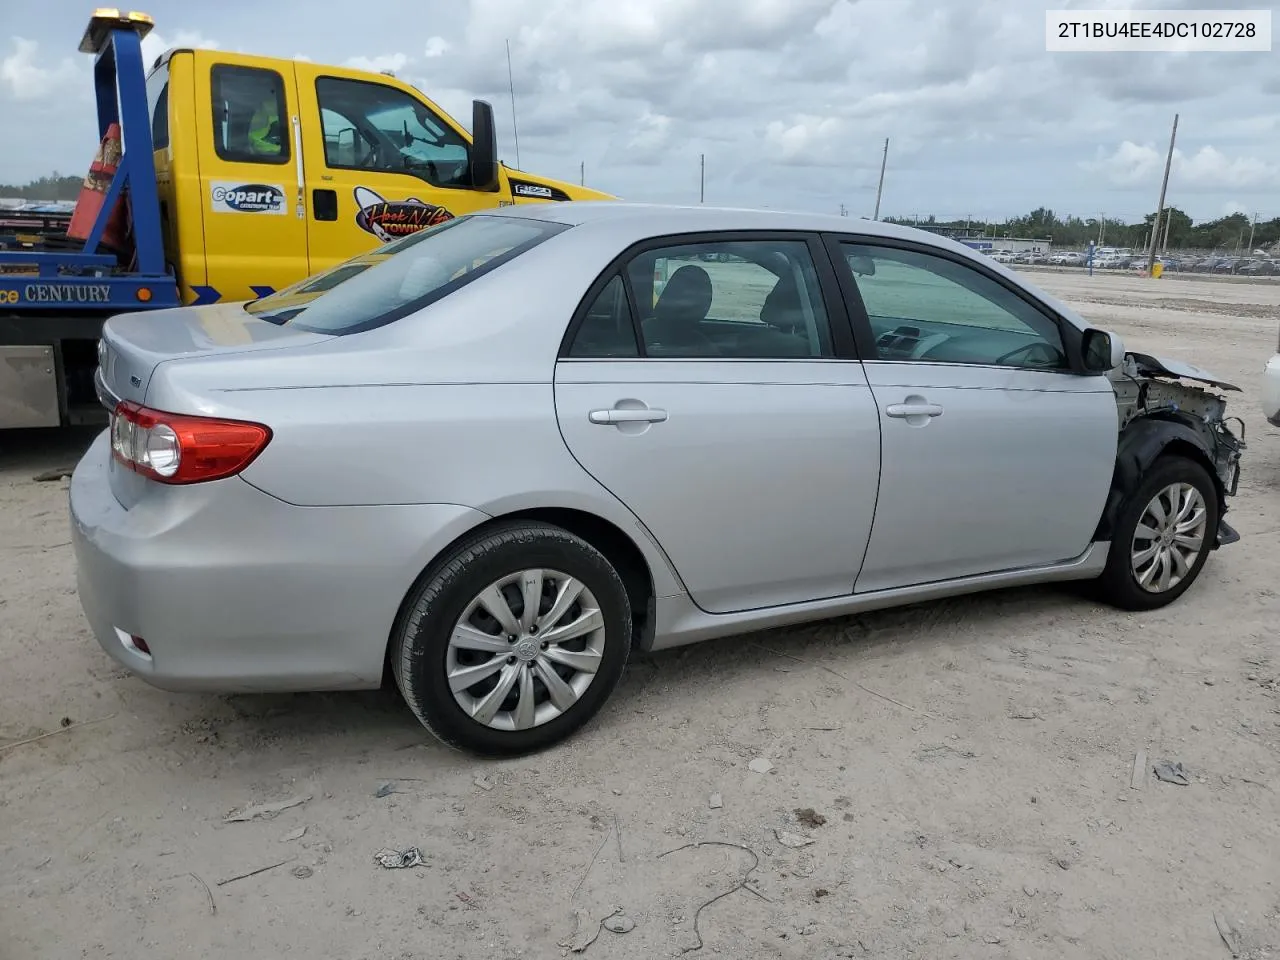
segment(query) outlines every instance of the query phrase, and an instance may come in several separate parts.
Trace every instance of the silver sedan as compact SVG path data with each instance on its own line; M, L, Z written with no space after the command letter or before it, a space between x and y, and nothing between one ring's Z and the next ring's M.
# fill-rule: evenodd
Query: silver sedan
M1014 584L1088 579L1106 599L1132 610L1169 604L1191 586L1212 550L1238 538L1223 519L1243 445L1225 425L1224 384L1198 368L1133 352L1009 270L955 242L908 228L849 218L586 202L539 204L462 217L397 241L259 301L116 316L105 324L96 383L113 421L77 466L69 492L82 607L102 647L132 672L160 688L247 691L370 688L391 674L419 720L447 743L490 756L536 750L571 734L599 709L619 681L629 653Z

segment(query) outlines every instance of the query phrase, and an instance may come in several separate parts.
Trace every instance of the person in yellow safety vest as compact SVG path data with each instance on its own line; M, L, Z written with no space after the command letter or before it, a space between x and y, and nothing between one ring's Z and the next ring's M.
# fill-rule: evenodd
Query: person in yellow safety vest
M253 153L262 156L278 156L282 153L281 136L281 120L278 110L278 102L276 96L270 96L261 103L251 118L248 136L250 148Z

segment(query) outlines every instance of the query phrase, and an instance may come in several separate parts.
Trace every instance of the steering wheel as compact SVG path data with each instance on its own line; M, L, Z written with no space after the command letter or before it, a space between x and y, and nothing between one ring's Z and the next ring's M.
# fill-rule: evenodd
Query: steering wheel
M1050 345L1040 341L1030 343L1025 344L996 358L995 365L1002 365L1011 358L1039 349L1045 351L1045 360L1057 364L1061 363L1062 353Z

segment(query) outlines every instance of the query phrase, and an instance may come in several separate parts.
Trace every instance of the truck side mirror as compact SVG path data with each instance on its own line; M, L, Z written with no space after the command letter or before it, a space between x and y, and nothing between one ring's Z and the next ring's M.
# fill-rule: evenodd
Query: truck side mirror
M496 134L492 107L487 101L473 100L472 140L473 138L470 163L472 187L478 191L495 192L499 189L500 183L498 167Z

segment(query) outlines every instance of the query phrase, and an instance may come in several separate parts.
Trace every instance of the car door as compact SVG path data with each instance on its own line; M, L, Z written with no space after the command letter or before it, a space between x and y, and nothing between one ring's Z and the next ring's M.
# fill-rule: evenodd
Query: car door
M800 235L739 235L671 238L631 251L597 281L567 334L555 375L555 399L562 436L576 459L598 482L630 508L668 555L695 602L707 611L721 613L851 594L871 528L879 475L878 414L863 370L852 354L852 341L829 262L818 240Z
M375 81L352 70L300 63L295 67L306 119L303 125L308 231L312 272L318 272L379 245L445 220L511 200L508 192L477 191L471 187L471 140L443 113L406 85L390 77Z
M1086 551L1100 518L1114 468L1118 428L1114 394L1107 376L1087 374L1078 362L1080 332L1002 279L960 255L906 243L828 238L845 289L869 384L877 403L882 429L882 479L873 529L856 592L880 590L1069 560Z
M205 277L187 279L196 303L249 300L287 286L308 273L307 228L300 209L299 145L292 134L291 119L298 114L297 95L292 67L264 66L258 58L220 52L195 58L195 129L199 144L199 178L202 195Z

